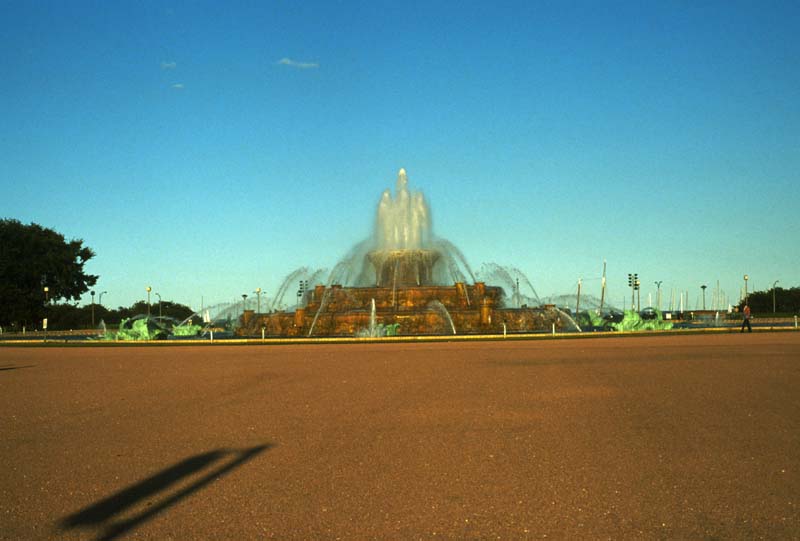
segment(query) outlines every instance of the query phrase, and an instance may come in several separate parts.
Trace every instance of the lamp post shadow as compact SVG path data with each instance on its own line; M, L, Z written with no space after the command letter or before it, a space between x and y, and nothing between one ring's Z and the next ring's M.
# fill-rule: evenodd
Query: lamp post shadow
M271 443L244 449L219 449L189 457L141 481L62 519L58 524L62 530L93 527L103 529L97 540L113 540L135 528L221 477L239 467L273 446ZM131 516L125 516L126 511L136 507L139 503L152 497L158 498L159 493L164 493L162 499L138 513ZM186 486L171 494L165 492L172 486L183 480L199 474L216 463L220 463Z

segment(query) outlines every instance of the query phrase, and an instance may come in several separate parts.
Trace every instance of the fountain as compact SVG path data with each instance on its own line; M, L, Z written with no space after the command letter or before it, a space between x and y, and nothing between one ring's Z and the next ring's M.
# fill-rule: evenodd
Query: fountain
M447 321L453 334L457 334L456 328L451 316L447 309L441 302L437 300L432 300L429 305L432 309L438 311L442 315L443 319Z
M486 268L485 277L498 280L512 291L512 300L508 304L504 288L476 278L462 253L451 243L432 234L430 211L423 194L409 190L407 172L400 168L394 193L387 188L378 202L374 231L370 237L354 246L322 282L323 271L304 267L289 273L268 307L268 313L256 314L251 310L244 310L238 332L242 335L260 334L262 327L269 336L383 336L389 334L416 335L448 333L479 333L522 332L550 330L553 324L561 330L563 319L553 306L539 307L539 298L529 280L517 269L507 269L494 265ZM311 286L301 286L294 311L282 311L283 299L297 282ZM526 288L526 296L520 293L520 281Z
M104 340L123 341L154 340L164 340L170 337L195 337L200 334L202 327L191 323L189 318L181 322L169 316L150 316L142 314L130 318L122 319L117 332L106 330L100 338Z
M371 299L371 310L370 315L369 334L372 338L376 335L377 323L376 312L376 308L374 299Z

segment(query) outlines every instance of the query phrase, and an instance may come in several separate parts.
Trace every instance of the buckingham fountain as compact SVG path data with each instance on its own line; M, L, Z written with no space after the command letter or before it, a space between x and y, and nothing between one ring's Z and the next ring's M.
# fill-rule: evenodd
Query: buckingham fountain
M519 279L508 296L502 286L489 284L475 277L461 252L452 243L433 235L429 208L422 193L409 190L406 170L400 169L394 194L388 188L382 195L378 205L374 231L370 238L358 244L337 264L324 282L322 273L302 269L291 274L284 280L267 314L244 310L238 334L295 337L472 334L560 330L566 324L562 313L552 305L530 306L519 293ZM297 305L293 311L281 310L280 302L290 287L300 283Z

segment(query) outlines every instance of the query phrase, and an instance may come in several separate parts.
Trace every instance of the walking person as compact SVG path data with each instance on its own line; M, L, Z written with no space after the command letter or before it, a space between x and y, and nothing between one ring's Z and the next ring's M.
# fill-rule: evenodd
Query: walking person
M751 324L750 323L751 311L749 305L745 304L743 311L743 321L742 326L740 332L744 332L745 325L749 331L747 332L752 332Z

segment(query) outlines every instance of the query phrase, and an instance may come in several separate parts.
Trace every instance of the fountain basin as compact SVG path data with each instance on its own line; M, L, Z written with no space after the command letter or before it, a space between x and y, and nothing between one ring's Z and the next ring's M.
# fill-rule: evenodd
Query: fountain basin
M354 336L377 325L397 325L397 335L426 335L453 334L452 326L458 334L503 333L505 323L506 332L529 332L550 331L554 323L558 331L563 327L557 310L544 308L503 308L502 303L504 295L502 288L478 283L472 284L457 283L450 286L376 287L350 287L318 285L303 298L304 306L293 312L278 312L267 314L247 314L240 331L242 335L260 335L263 327L267 336L303 337L308 336Z

